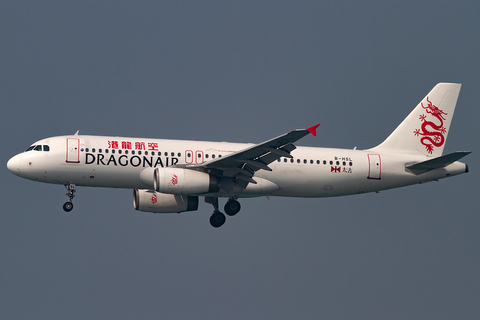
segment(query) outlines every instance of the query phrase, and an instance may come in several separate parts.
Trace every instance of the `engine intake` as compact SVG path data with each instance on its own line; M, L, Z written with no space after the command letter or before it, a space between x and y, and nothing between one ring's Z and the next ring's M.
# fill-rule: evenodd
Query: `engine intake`
M167 194L156 192L152 190L134 189L133 192L133 203L135 210L146 212L165 213L177 213L189 211L196 211L198 208L198 196L192 196Z
M154 189L158 192L170 194L182 194L186 195L193 194L201 194L214 192L218 192L220 189L220 182L218 178L207 173L198 171L180 168L170 168L156 168L154 171Z

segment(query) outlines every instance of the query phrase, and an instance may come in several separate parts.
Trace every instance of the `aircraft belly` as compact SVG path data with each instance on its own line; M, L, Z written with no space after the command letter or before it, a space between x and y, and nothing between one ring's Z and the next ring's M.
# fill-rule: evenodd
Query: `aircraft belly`
M79 164L69 164L66 166L62 164L52 171L47 182L53 183L68 184L72 183L81 186L101 187L124 188L145 188L145 187L140 180L140 170L129 170L124 168L119 169L104 167L92 167Z
M426 175L415 176L405 171L405 161L396 157L381 156L382 159L389 160L383 162L381 169L381 175L378 174L373 177L371 170L371 164L366 152L360 151L354 151L349 155L353 160L353 166L342 166L342 162L338 165L308 165L295 165L290 168L288 164L284 165L277 165L276 169L272 172L262 172L261 176L272 181L278 185L280 189L272 194L272 196L307 197L329 197L358 194L372 192L404 186L412 184L425 182L429 180Z
M361 186L356 183L361 177L363 173L359 170L355 171L333 172L330 166L314 166L305 168L298 167L294 168L283 168L275 172L265 173L261 176L270 180L278 185L281 189L271 194L273 196L308 197L325 197L338 196L358 193Z

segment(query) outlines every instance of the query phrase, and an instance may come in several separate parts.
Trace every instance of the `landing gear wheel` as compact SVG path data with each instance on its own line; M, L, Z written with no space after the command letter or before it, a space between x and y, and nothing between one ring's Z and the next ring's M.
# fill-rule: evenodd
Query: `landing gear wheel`
M218 211L214 211L214 212L210 218L210 223L214 228L218 228L220 227L225 223L226 219L225 215L222 213Z
M63 210L67 212L70 212L73 208L73 203L68 201L69 202L66 202L63 206Z
M225 208L225 213L230 216L234 216L235 215L240 211L241 207L240 203L238 201L234 200L229 200L225 205L224 210Z

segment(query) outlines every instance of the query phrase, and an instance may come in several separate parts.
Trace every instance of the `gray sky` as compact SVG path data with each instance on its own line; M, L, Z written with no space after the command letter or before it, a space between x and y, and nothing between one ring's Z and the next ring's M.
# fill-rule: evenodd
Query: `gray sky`
M381 143L438 81L464 83L444 152L469 150L474 152L465 159L472 172L451 179L368 195L324 199L259 198L242 200L242 211L217 230L207 222L213 207L202 202L196 213L156 215L134 211L129 190L79 188L70 215L61 210L66 199L64 186L35 183L12 175L5 166L0 171L2 208L0 218L0 319L313 319L476 319L480 318L479 154L479 111L480 3L472 1L423 1L409 2L361 1L322 2L250 1L235 2L161 1L131 2L111 1L23 1L0 3L0 90L2 146L0 153L2 163L43 137L75 133L126 136L249 142L261 142L289 131L321 123L317 137L305 137L298 145L367 149Z

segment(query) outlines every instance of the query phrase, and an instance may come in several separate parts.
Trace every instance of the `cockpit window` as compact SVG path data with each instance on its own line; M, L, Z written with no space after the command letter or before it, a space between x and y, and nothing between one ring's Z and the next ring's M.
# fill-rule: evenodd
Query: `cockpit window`
M32 151L32 150L37 151L42 151L42 145L34 145L32 146L31 146L25 150L25 152ZM50 151L49 145L43 145L43 151Z

